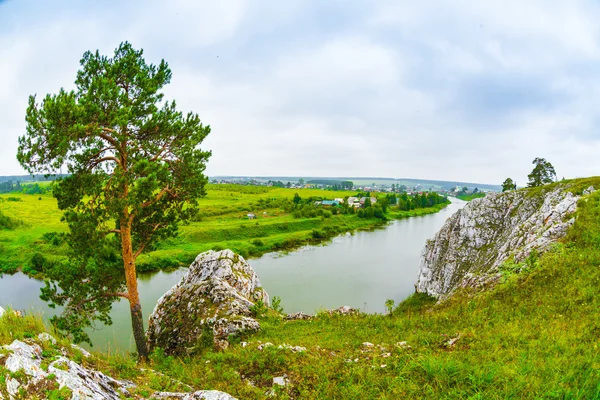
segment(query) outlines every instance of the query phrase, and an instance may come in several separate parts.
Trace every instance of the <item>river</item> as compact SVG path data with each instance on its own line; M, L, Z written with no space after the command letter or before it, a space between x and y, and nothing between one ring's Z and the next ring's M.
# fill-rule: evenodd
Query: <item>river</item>
M270 254L249 261L257 273L264 287L271 297L280 296L285 312L303 311L311 314L323 308L336 308L342 305L348 305L369 312L384 312L386 299L392 299L397 303L413 293L419 270L420 253L427 239L432 238L448 217L467 203L452 197L452 203L438 213L395 221L383 228L372 231L343 235L322 246L308 246L287 254ZM21 273L5 275L0 279L0 306L43 313L47 317L54 312L39 298L39 290L44 284ZM120 301L115 304L111 313L113 325L109 327L105 326L90 332L95 349L106 351L117 351L134 348L127 302ZM145 318L150 315L158 299L184 275L186 270L183 268L172 272L160 272L139 277L140 298Z

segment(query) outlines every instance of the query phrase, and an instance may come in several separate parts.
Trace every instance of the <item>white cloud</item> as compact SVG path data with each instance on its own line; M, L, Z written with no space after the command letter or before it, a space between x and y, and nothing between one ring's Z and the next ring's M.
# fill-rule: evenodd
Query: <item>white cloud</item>
M0 4L0 76L3 81L0 96L0 174L22 173L15 160L16 138L24 132L24 114L28 94L53 92L72 84L81 54L90 48L109 54L124 39L143 49L150 63L166 58L174 72L172 84L165 89L167 97L176 99L182 110L193 110L214 129L204 144L214 152L207 171L211 174L266 175L336 175L413 177L499 183L508 175L524 183L533 157L546 157L565 177L597 174L600 164L594 156L600 148L598 99L599 91L600 6L588 1L540 1L497 3L469 1L380 2L328 3L313 1L282 2L235 0L219 2L177 0L169 3L160 2L90 5L64 2L51 6L33 0L26 8L18 1Z

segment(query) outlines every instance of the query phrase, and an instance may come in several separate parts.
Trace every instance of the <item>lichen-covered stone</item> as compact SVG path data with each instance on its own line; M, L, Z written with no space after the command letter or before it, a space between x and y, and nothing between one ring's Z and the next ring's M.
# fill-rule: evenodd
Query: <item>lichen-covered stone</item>
M194 351L205 334L210 333L217 348L228 347L228 336L260 329L258 322L252 318L251 308L258 300L268 305L269 299L253 269L242 257L229 250L211 251L200 254L190 266L186 275L174 286L160 298L150 318L147 334L148 343L150 348L160 347L168 353L189 353Z
M163 392L155 393L152 397L152 399L177 400L238 400L227 393L215 390L202 390L191 393L185 393Z
M62 356L50 362L46 371L41 367L44 359L41 347L35 343L27 343L17 340L8 345L0 348L9 352L4 366L7 370L15 374L14 378L6 379L6 390L9 395L14 396L22 389L26 394L34 391L45 381L50 381L58 383L59 387L66 387L72 392L72 399L112 399L117 400L130 395L127 389L135 386L130 382L116 380L100 372L85 368L71 360ZM54 338L46 334L45 339L53 344Z
M287 314L285 318L287 320L309 320L313 318L314 317L301 311L299 312L293 313L291 314Z
M485 286L497 280L499 266L508 261L523 263L533 250L539 253L546 251L552 243L565 235L568 229L574 222L572 215L576 210L578 197L569 192L567 185L559 185L550 189L536 188L532 190L523 190L492 194L472 201L449 218L433 239L427 242L422 252L419 278L416 287L417 291L438 297L447 295L460 286Z

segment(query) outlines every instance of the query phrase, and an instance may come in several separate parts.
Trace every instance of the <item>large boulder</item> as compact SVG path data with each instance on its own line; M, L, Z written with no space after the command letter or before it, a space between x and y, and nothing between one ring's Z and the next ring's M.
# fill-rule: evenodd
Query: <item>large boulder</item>
M258 300L268 305L269 299L256 274L249 264L240 256L229 250L218 251L209 251L198 255L183 278L160 298L150 318L147 334L149 349L160 347L167 353L174 354L193 353L201 344L206 343L207 335L211 336L216 348L227 348L228 339L231 335L260 330L259 324L252 316L251 308Z

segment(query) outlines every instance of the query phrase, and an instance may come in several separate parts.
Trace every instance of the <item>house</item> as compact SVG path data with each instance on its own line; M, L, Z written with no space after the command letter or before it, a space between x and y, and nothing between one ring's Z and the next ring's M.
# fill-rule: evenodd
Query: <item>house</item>
M342 198L336 198L333 200L338 202L338 204L340 204L344 203L344 199Z
M322 206L327 207L335 206L339 205L339 202L335 200L323 200L321 203Z
M357 197L349 197L348 200L347 199L349 205L351 205L359 200L358 199Z
M256 217L254 213L248 213L247 216L248 219L255 219Z
M372 205L376 203L377 201L378 200L374 197L370 197L370 202ZM362 197L359 202L360 202L360 204L364 206L365 200L366 202L367 197Z

